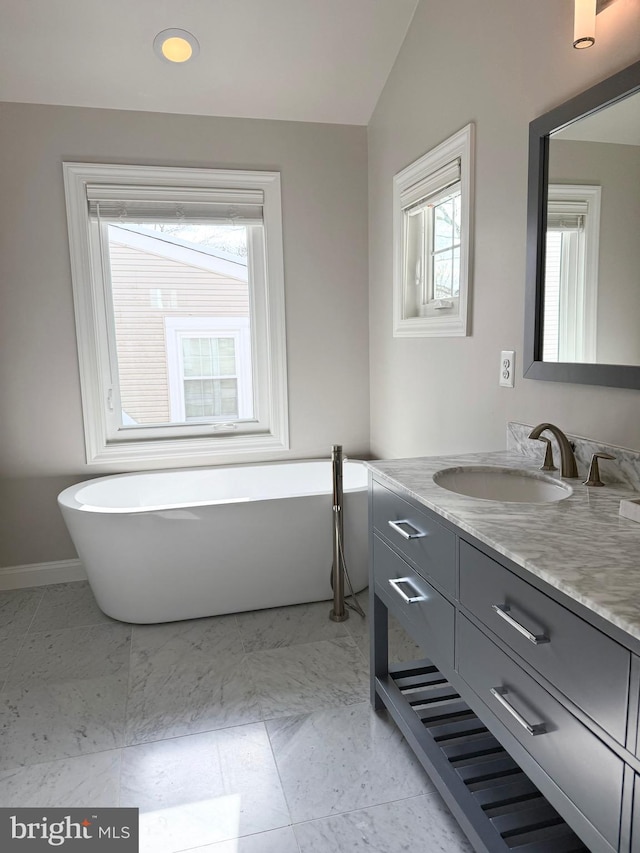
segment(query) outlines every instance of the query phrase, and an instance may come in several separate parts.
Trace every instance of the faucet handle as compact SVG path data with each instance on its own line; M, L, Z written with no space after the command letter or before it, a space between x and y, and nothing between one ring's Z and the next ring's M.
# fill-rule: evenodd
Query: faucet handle
M605 485L600 478L599 465L598 459L602 458L603 459L614 460L616 456L606 453L595 452L592 457L587 479L583 484L590 487L600 487Z
M551 440L548 438L540 436L537 440L546 443L544 460L540 470L549 471L555 471L557 468L554 463L553 454L553 450Z

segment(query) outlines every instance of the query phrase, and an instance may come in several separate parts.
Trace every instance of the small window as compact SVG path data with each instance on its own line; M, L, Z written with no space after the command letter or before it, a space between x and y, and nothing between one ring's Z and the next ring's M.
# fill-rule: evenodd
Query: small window
M181 387L184 404L181 421L236 421L240 419L236 349L236 340L232 337L198 337L186 336L181 338L182 348L182 378Z
M409 307L409 297L415 298L415 304L411 306L412 315L420 317L435 317L444 309L456 309L459 303L460 285L461 202L460 182L458 182L430 198L427 202L407 211L407 227L406 278L409 282L411 275L415 275L415 295L407 288L406 306Z
M394 177L394 336L420 336L429 335L450 336L467 334L471 223L471 179L473 126L470 125Z
M64 164L88 463L157 459L162 465L172 459L288 448L283 273L279 177L276 173Z
M597 283L599 250L600 186L549 184L548 196L544 290L543 343L543 360L551 362L570 362L593 363L597 360Z
M248 317L231 318L165 318L169 378L170 420L175 423L203 421L210 423L230 425L237 421L252 418L254 413L252 386L251 353Z

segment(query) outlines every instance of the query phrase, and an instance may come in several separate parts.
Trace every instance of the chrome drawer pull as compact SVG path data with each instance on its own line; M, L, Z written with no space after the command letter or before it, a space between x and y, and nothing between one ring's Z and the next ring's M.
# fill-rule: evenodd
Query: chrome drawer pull
M495 687L490 689L491 693L496 699L509 713L530 735L534 736L546 733L546 728L544 723L532 725L527 722L511 705L504 697L508 693L507 689L500 687Z
M407 577L396 579L388 579L389 584L394 590L403 600L407 604L411 604L427 600L427 596L420 594L409 597L399 586L399 584L404 583L408 584L415 592L420 592L413 587L411 578Z
M419 530L412 525L409 521L405 520L396 521L389 520L388 523L391 528L398 533L405 539L410 540L425 537L426 533ZM399 525L406 525L413 532L408 532Z
M507 605L493 604L492 607L497 614L508 624L516 630L532 643L538 645L550 642L549 638L544 635L536 635L531 632L509 615L510 608Z

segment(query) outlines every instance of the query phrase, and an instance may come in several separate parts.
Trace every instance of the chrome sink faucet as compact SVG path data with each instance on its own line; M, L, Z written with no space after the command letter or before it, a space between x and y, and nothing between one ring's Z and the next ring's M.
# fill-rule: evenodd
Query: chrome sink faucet
M548 423L542 423L535 427L528 436L532 439L540 440L541 433L545 431L551 432L557 440L559 445L561 457L561 476L564 478L578 478L578 473L575 458L571 444L565 434L555 425ZM545 465L547 460L545 456Z

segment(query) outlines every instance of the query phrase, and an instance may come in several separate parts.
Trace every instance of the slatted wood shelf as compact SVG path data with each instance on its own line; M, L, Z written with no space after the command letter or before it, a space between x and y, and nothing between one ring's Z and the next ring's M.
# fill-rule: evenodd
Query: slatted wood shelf
M375 690L476 849L488 853L590 853L581 841L464 701L442 673L427 659L389 667L389 675L375 678Z

